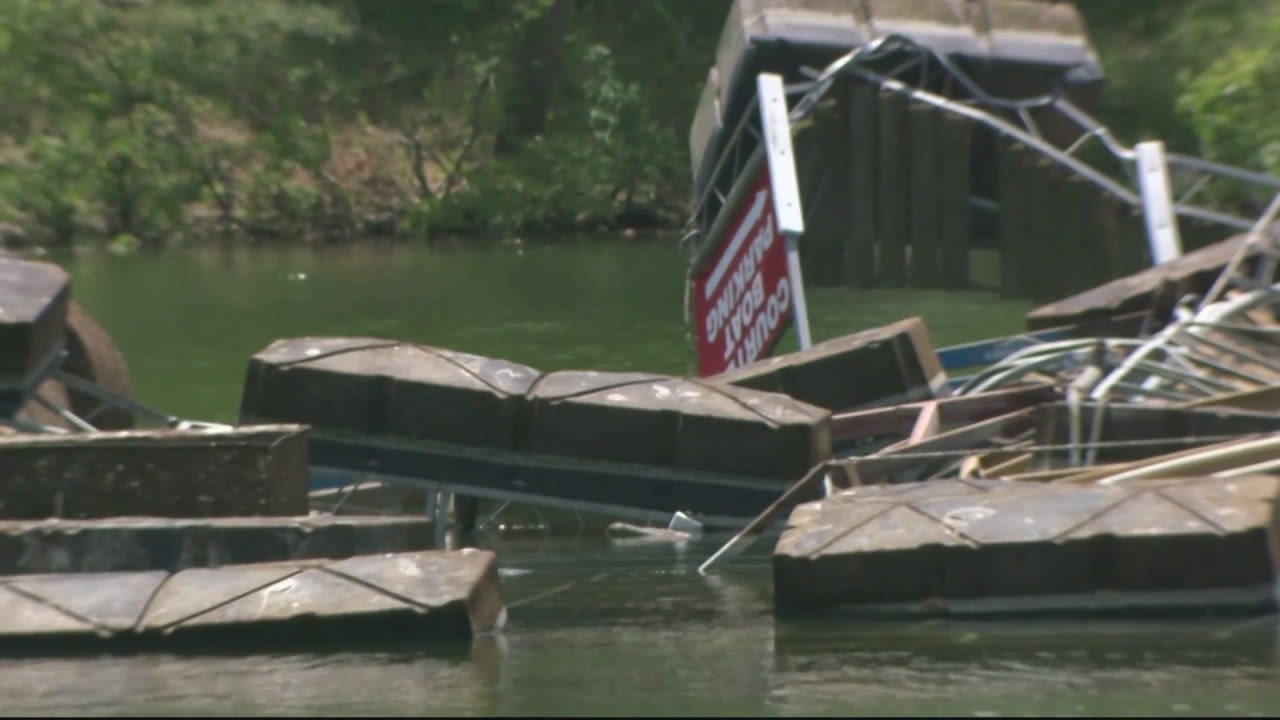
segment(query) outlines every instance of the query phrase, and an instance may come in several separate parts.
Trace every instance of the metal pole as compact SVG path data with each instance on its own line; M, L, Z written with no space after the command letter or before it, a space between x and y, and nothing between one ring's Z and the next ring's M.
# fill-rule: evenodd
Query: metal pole
M789 234L785 235L787 258L788 281L792 289L792 303L793 317L796 330L799 349L804 350L811 346L811 339L804 288L797 244L795 236Z
M786 245L788 282L790 286L793 316L800 350L806 349L812 345L797 240L804 234L804 222L792 141L792 134L784 84L781 76L774 73L761 73L757 79L757 95L770 178L774 215L779 232L784 236Z

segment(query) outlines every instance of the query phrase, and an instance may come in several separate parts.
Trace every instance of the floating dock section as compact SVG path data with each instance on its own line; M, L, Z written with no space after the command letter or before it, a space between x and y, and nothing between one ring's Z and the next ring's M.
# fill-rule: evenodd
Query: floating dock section
M1269 612L1276 608L1276 563L1274 549L1280 541L1277 501L1280 497L1280 478L1263 474L1229 478L1151 479L1110 485L1024 482L994 479L942 480L893 486L862 486L795 508L773 555L775 602L779 615L839 607L869 615L924 616L1048 613Z
M512 362L421 345L374 338L305 338L278 340L250 360L242 401L241 421L309 424L311 463L321 470L375 475L384 480L442 486L464 495L547 504L663 523L680 510L711 526L738 527L773 502L786 487L831 456L831 408L933 396L946 382L921 320L916 319L834 340L802 352L739 369L730 377L695 379L654 374L583 371L544 372Z
M837 412L877 405L917 401L947 394L947 377L929 338L924 319L913 317L892 324L824 341L802 351L764 359L710 378L715 381L765 391L782 393L802 401Z
M301 517L166 518L150 517L118 517L89 520L50 519L35 521L0 521L0 575L139 572L157 570L173 572L194 568L313 559L341 559L361 555L436 550L432 523L422 516L380 516L346 517L319 514Z
M175 429L53 434L20 434L0 437L0 517L17 520L40 520L51 517L74 518L102 518L122 515L195 518L241 516L298 516L308 514L308 473L306 428L294 424L223 429Z
M210 651L220 648L241 652L250 647L292 646L333 638L355 643L378 635L420 642L470 637L500 629L506 617L493 553L470 549L456 552L422 552L353 557L345 560L317 560L187 569L179 572L86 573L0 577L0 651L51 652L64 648L132 646L137 645Z
M709 523L741 523L772 501L784 486L830 455L830 412L786 396L698 380L651 374L583 371L542 372L523 365L421 345L369 338L304 338L277 341L250 360L241 410L241 421L283 421L311 425L311 461L314 466L443 485L467 495L533 501L665 521L677 510L705 515Z

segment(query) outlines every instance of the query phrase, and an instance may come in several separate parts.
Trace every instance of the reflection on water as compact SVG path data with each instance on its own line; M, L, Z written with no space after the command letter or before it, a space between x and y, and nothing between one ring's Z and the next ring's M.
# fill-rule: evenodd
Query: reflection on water
M1150 624L1123 622L857 624L831 621L776 624L770 614L767 560L758 551L738 559L725 575L703 578L694 569L717 542L692 543L683 553L662 544L619 548L597 539L526 539L498 543L504 589L512 607L510 625L500 636L480 638L456 657L404 651L208 658L158 655L0 662L0 690L9 713L61 713L547 715L1041 715L1045 714L1272 715L1280 711L1280 670L1275 619Z

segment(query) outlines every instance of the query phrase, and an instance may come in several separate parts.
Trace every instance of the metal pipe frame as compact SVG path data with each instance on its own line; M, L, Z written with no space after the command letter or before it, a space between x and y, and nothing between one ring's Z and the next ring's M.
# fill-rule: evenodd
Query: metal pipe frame
M1138 186L1135 149L1121 144L1109 129L1065 98L1060 84L1044 95L1021 99L1002 98L987 92L950 59L906 36L895 34L882 36L843 55L818 72L810 70L811 84L790 113L793 125L805 120L841 75L854 75L885 89L901 93L955 115L965 117L1023 143L1131 206L1141 207L1141 199L1136 191L1115 182L1109 175L1074 157L1078 149L1095 137L1126 174L1131 186ZM712 218L708 217L710 199L719 193L723 200L724 169L741 150L743 133L756 113L754 96L721 150L707 186L696 200L687 236L696 246L701 243ZM1271 190L1280 189L1280 179L1255 171L1169 152L1165 161L1170 168L1190 170L1198 174L1192 189L1197 192L1211 178L1225 178ZM924 62L941 68L954 83L971 95L968 102L947 98L901 82L897 77ZM1044 141L1029 110L1054 110L1081 129L1081 135L1065 152ZM1173 211L1178 216L1201 220L1237 230L1248 230L1255 224L1245 218L1211 208L1187 204L1196 192L1184 192L1174 202ZM884 75L872 71L866 65L895 53L908 53L913 56ZM1006 112L1020 120L1021 127L1002 119L991 111ZM731 185L736 172L726 178Z

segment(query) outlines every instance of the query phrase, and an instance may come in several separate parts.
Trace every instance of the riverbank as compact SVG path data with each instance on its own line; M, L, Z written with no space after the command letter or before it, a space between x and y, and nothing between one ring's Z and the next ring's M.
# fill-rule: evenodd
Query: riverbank
M454 1L368 4L345 0L266 0L251 6L232 0L121 3L110 0L18 0L0 43L0 83L11 111L0 122L0 239L9 245L63 246L104 241L122 250L219 237L261 243L333 243L359 237L409 238L675 227L682 222L688 191L681 128L705 63L705 48L694 40L722 23L728 2L681 10L665 21L660 8L565 0L521 4ZM678 48L696 65L673 58L661 79L648 67L650 54ZM676 24L641 46L626 35L668 21Z
M354 0L265 0L251 5L235 0L14 0L0 42L0 80L9 110L0 118L0 245L55 246L100 242L122 251L210 240L263 244L335 244L358 238L415 239L592 231L612 233L681 226L691 197L685 131L731 1L624 3L602 0L542 0L520 4L477 0L361 3ZM1258 61L1280 24L1280 14L1259 10L1252 0L1138 1L1120 13L1112 0L1077 0L1108 77L1101 117L1126 142L1153 135L1188 153L1271 171L1280 169L1276 131L1265 110L1280 75L1280 65Z
M192 118L197 130L189 140L190 166L140 169L138 178L119 181L144 186L203 184L185 201L165 208L161 198L141 192L129 198L116 191L68 185L66 196L26 195L57 172L31 148L12 149L0 167L0 248L63 247L87 241L121 251L194 242L311 245L345 244L355 240L417 240L482 242L500 236L557 237L566 234L609 234L629 238L644 232L676 231L685 222L685 198L675 190L639 198L580 186L569 191L551 178L524 178L514 165L537 162L536 154L555 153L538 143L516 159L479 159L467 178L453 177L444 164L420 158L402 132L366 123L336 130L314 129L327 151L322 161L310 169L261 147L249 129ZM91 150L63 145L63 150L92 165ZM218 178L210 175L210 165L220 165ZM34 189L20 178L37 178ZM234 163L215 156L240 156Z

